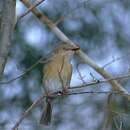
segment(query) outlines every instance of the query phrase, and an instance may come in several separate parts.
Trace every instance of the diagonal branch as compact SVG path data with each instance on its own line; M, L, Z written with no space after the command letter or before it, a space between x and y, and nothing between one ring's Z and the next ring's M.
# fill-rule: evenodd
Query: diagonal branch
M11 79L7 81L0 81L0 84L7 84L12 82L20 78L21 78L28 73L38 65L43 58L40 58L40 59L33 64L33 65L26 69L26 71L25 71L21 74L18 76Z
M33 7L32 12L44 25L45 23L47 27L48 26L52 31L61 41L68 42L70 44L75 45L60 29L50 20L48 18L45 14L40 12L38 9L34 8ZM84 62L85 63L92 67L93 69L99 73L106 79L112 78L112 75L107 72L102 68L95 63L90 57L89 59L89 56L82 51L80 49L77 54L79 55ZM129 94L127 90L120 85L116 80L112 80L108 82L111 84L111 85L113 89L114 90L119 91L126 95L127 99L130 100L130 96L127 94ZM33 5L27 0L21 0L25 5L25 6L29 8L29 7Z
M26 11L18 18L17 23L25 16L29 13L31 12L31 10L39 5L46 0L40 0L35 3L35 4L28 8L28 10Z
M20 118L15 124L12 129L13 130L18 130L19 125L20 125L23 120L31 111L31 110L37 106L38 106L45 96L41 96L36 100L35 100L31 106L26 110Z

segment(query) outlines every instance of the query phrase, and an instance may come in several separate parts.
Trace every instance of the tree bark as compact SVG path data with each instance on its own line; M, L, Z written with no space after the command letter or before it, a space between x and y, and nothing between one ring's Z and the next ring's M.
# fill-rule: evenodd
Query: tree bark
M16 0L0 0L0 77L1 79L4 71L5 66L9 51L11 43L11 39L13 32L14 25L15 21L15 14Z

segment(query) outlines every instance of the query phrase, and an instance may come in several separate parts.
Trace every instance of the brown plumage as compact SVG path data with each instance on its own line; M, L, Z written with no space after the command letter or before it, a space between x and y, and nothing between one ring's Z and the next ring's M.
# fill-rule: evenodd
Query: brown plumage
M70 86L70 82L72 74L72 67L71 62L70 64L73 55L75 51L79 49L79 47L73 46L66 43L60 43L60 45L55 48L47 59L47 61L44 66L43 71L43 87L45 91L45 93L48 97L50 94L51 93L61 91L66 92L69 86ZM46 105L45 111L42 114L42 116L40 122L42 124L49 125L51 122L52 104L52 100L51 98L47 98L46 101L47 104Z

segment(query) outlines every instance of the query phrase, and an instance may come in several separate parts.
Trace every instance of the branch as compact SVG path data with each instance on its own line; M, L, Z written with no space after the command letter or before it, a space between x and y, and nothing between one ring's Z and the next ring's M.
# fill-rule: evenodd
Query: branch
M79 92L75 92L71 91L67 93L58 93L60 92L50 94L50 96L54 98L58 97L67 96L75 95L84 94L116 94L123 95L122 92L116 91L91 91ZM23 114L15 124L11 130L18 130L19 125L20 125L26 116L29 115L29 114L32 110L33 109L39 105L40 103L41 105L42 100L47 96L42 95L44 96L40 96L37 100L36 99L33 103Z
M19 17L17 20L17 25L19 21L25 16L29 13L31 12L31 10L39 5L46 0L38 0L40 1L36 1L38 2L36 3L30 7L29 7L27 11L26 11L20 16Z
M0 17L1 17L0 20L0 77L1 79L4 71L4 70L8 55L10 48L12 36L15 22L15 11L16 1L14 0L0 0L0 4L3 6L0 6L1 10L0 8L1 14L2 13Z
M112 121L113 115L112 108L113 110L113 105L114 101L112 100L112 96L114 95L110 94L109 93L105 106L104 110L105 108L104 114L104 118L102 123L102 127L101 130L110 130L111 128Z
M116 58L114 57L112 57L112 60L111 60L107 63L102 66L102 68L105 68L113 63L117 61L122 60L129 55L130 55L130 53L128 53L124 55Z
M45 23L47 27L48 26L52 31L61 41L68 42L70 44L75 45L60 29L54 24L53 24L51 20L49 20L47 16L43 13L41 13L38 9L34 8L33 7L32 12L44 25ZM90 57L89 59L89 56L82 51L80 49L77 54L79 55L84 62L85 63L92 67L93 69L99 73L106 79L112 78L112 75L107 72L102 68L95 63ZM128 95L126 96L129 101L130 101L130 96L127 94L129 94L127 90L120 85L116 80L110 80L109 82L111 85L114 91L115 90L122 92L125 95ZM21 0L28 8L32 6L28 0Z
M83 7L85 3L88 3L89 1L90 0L86 0L84 1L80 1L80 3L75 7L68 12L64 15L60 17L56 22L55 20L55 25L59 25L58 24L66 19L71 17L74 12L75 14L75 10L76 11Z
M124 75L116 76L108 79L104 79L96 80L86 83L80 84L82 85L74 86L73 86L68 89L75 89L82 88L94 85L98 84L105 83L109 82L113 80L117 80L121 79L119 80L126 79L130 78L130 74L126 74ZM129 93L128 94L129 96Z
M83 82L81 83L86 84L86 82L84 80L84 76L82 76L81 72L80 74L79 65L81 64L77 64L76 68L79 76L79 79Z
M38 106L45 96L42 96L40 97L36 100L35 100L31 106L24 112L20 118L15 124L12 129L13 130L18 130L18 128L21 123L26 116L29 115L29 114L33 108L36 108L34 107Z
M23 72L23 73L16 77L7 81L1 81L0 84L8 84L20 78L21 78L28 73L38 65L42 59L41 57L38 61L35 62L37 63L35 63L27 69L25 69L27 70Z

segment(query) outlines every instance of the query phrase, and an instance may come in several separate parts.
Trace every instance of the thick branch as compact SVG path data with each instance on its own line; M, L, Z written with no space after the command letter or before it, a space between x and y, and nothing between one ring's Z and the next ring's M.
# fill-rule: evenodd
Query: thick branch
M56 26L56 25L51 22L52 21L48 19L47 16L46 16L37 9L35 8L33 8L32 11L35 16L43 23L47 25L57 37L61 40L69 43L74 45L74 44L61 30L57 27ZM81 58L82 58L84 62L90 66L96 71L99 73L106 79L112 78L112 75L111 75L99 66L91 59L89 58L87 54L86 54L80 50L78 53ZM128 95L127 89L126 91L116 80L112 80L108 82L112 85L112 87L113 89L121 92L125 94L126 95ZM25 5L26 6L29 8L29 7L33 5L29 3L29 0L21 0ZM130 96L125 96L129 99L127 100L130 100Z
M14 0L0 0L0 6L1 4L0 9L1 7L0 12L1 10L0 14L1 12L0 25L0 78L2 77L6 62L9 50L11 43L11 37L13 32L13 28L15 21L15 9L16 1Z

